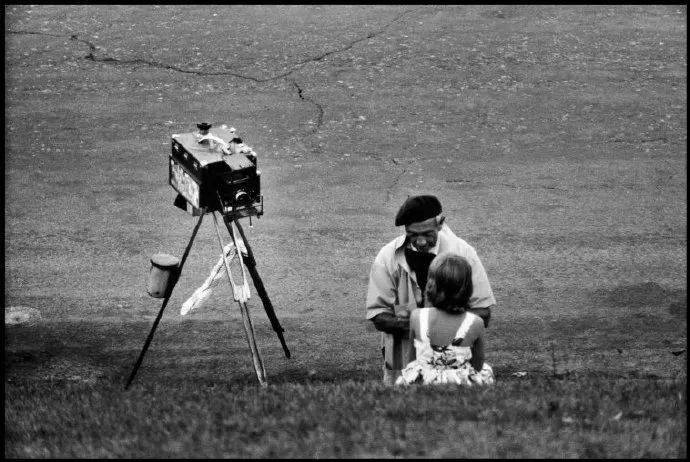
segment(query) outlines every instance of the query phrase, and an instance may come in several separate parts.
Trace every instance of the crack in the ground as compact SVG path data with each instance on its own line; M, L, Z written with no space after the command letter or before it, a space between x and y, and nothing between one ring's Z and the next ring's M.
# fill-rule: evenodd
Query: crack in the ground
M385 32L388 27L399 21L405 16L411 13L418 11L425 7L423 6L418 8L402 12L393 19L376 31L369 32L366 36L355 40L349 43L349 44L342 48L325 52L318 56L299 62L296 66L301 66L308 63L321 61L331 55L347 51L359 43L377 36Z
M65 35L57 34L52 34L47 32L37 31L26 31L22 30L14 31L10 30L6 32L9 34L20 35L43 35L60 38L65 38L66 36Z
M115 58L110 56L98 57L95 54L99 48L94 44L87 40L79 38L77 34L70 34L69 39L86 44L90 50L89 54L82 58L96 62L103 62L127 65L146 65L158 68L202 76L218 76L222 75L231 76L260 83L264 83L287 77L308 63L322 61L327 57L334 54L341 53L350 49L360 42L373 38L383 33L389 27L393 24L401 20L404 16L417 11L423 7L402 12L393 19L376 31L370 32L365 36L355 40L343 47L325 52L317 56L305 59L297 63L288 71L266 78L260 78L228 71L207 71L188 69L155 61L139 58L126 60ZM69 36L64 35L33 31L15 31L9 30L7 34L44 35L60 38L66 38Z
M593 141L587 141L586 144L599 145L604 145L612 143L623 144L636 144L659 143L665 143L674 145L686 143L686 139L684 138L673 139L672 137L657 137L655 138L629 139L612 138L603 140Z
M389 203L391 192L395 188L402 177L407 171L407 167L403 167L401 171L397 174L391 183L386 190L386 198L385 203ZM394 158L390 160L397 165L400 163ZM408 165L412 163L413 159L408 162Z
M568 189L563 188L554 186L538 185L520 185L505 183L495 183L492 185L499 186L503 186L515 189L542 189L564 191L568 191ZM479 182L471 180L459 179L446 179L445 182L448 183L474 184L487 185L486 183Z
M127 59L120 59L110 56L96 56L100 48L92 42L79 38L77 34L72 34L68 36L35 31L7 31L8 34L43 35L60 38L66 38L87 45L90 52L82 58L93 62L110 63L120 65L146 65L151 67L200 76L230 76L259 83L265 83L286 78L309 63L322 61L332 55L348 51L357 44L375 37L383 33L393 24L400 21L404 17L419 10L425 6L410 10L404 11L376 31L372 31L340 48L324 52L317 56L305 59L296 63L290 70L267 78L260 78L229 71L207 71L190 69L141 58ZM293 80L289 80L297 90L300 100L307 101L316 107L317 113L317 121L309 134L312 135L318 131L322 125L324 114L323 106L311 98L304 96L302 87Z
M73 34L69 36L71 40L86 44L89 48L90 49L89 53L86 57L94 57L94 53L96 53L98 49L98 47L94 44L93 43L83 39L81 39L75 34Z
M314 127L312 127L311 134L315 133L319 130L322 125L324 116L324 110L321 104L320 104L313 99L309 97L304 97L303 90L299 84L292 78L290 81L296 89L298 93L299 98L304 101L308 102L315 106L317 110L317 119L315 123Z
M611 142L616 143L633 143L631 144L644 143L664 142L668 143L668 137L658 137L656 138L649 138L636 140L632 139L619 139L615 138L611 139L605 141L605 143Z
M95 62L100 62L113 63L127 65L135 65L139 64L162 69L171 70L177 72L202 76L231 76L260 83L265 83L267 80L228 71L205 71L186 69L177 66L161 63L157 61L149 60L138 58L126 60L109 57L97 58L91 53L84 58Z

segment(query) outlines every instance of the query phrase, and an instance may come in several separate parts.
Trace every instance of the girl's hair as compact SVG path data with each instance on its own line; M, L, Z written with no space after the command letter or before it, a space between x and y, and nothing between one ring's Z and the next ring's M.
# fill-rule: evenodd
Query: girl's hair
M442 253L435 257L430 264L426 289L427 298L432 306L450 313L461 313L466 309L473 291L472 278L472 270L468 261L463 256L447 253Z

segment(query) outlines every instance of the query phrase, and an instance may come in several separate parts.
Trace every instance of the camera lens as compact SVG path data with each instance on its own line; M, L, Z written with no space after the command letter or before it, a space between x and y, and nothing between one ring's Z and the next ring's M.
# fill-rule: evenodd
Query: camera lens
M250 199L248 194L246 192L242 190L238 190L235 196L235 201L239 203L248 203Z

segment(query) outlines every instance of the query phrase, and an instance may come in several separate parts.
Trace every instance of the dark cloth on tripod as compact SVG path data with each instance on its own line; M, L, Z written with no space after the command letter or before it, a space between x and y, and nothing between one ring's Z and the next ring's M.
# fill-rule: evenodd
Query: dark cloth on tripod
M408 247L404 249L405 258L410 268L415 274L418 286L422 293L423 300L425 296L425 289L428 276L428 270L431 262L436 256L436 254L416 251ZM423 307L423 302L420 306L418 307Z

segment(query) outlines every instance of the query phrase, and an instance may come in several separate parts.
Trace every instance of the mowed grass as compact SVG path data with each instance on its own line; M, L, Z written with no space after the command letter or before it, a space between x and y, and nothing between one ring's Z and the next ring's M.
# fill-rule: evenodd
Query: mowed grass
M673 381L627 380L584 374L565 381L542 376L519 380L506 380L489 389L426 388L418 386L392 391L376 382L355 382L344 377L337 382L286 383L263 388L187 380L174 383L147 383L124 394L117 384L29 383L6 390L5 433L6 457L201 457L205 458L238 457L441 457L464 458L498 457L595 458L684 457L686 453L686 383Z
M266 364L269 386L262 389L256 380L238 316L215 319L164 320L133 385L126 391L123 386L150 326L149 322L58 322L39 327L16 327L5 330L9 347L5 354L5 457L556 457L685 457L686 449L687 378L684 354L676 356L653 335L609 343L624 321L617 320L572 348L563 345L561 338L577 339L587 327L576 322L554 323L528 340L520 336L537 320L524 320L509 326L499 323L492 328L489 357L498 379L494 387L467 389L455 387L393 389L382 386L375 344L360 341L362 322L352 318L336 333L322 322L302 323L292 317L282 321L293 358L285 359L279 344L262 313L254 314L258 341ZM643 316L627 327L640 331L647 318ZM658 325L655 332L674 332L673 324ZM624 372L628 360L634 359L635 368Z
M318 457L415 457L686 457L687 400L687 167L687 9L683 6L428 5L424 6L235 6L201 9L196 6L7 6L6 11L5 304L38 309L42 317L25 325L5 327L5 457ZM488 335L488 362L494 367L498 383L490 389L386 389L381 386L379 336L364 319L367 274L377 250L401 231L393 226L394 213L408 194L431 193L440 196L451 228L478 250L498 301ZM122 389L160 305L145 294L150 255L162 251L181 255L196 220L171 205L175 194L166 182L170 134L190 131L203 120L232 125L259 154L266 213L247 233L294 358L286 360L254 294L250 306L270 385L264 390L257 385L237 310L225 280L204 307L186 317L179 316L179 305L202 283L219 254L211 217L205 219L156 336L130 391Z

